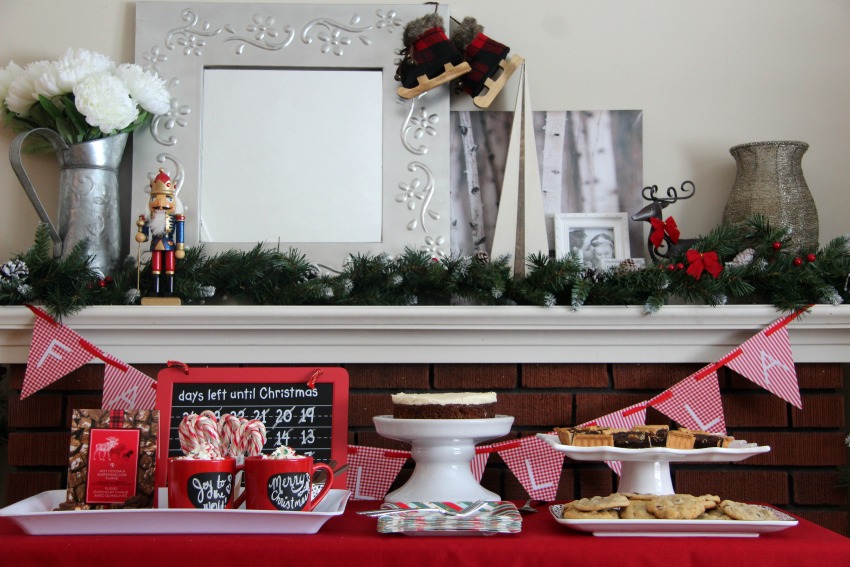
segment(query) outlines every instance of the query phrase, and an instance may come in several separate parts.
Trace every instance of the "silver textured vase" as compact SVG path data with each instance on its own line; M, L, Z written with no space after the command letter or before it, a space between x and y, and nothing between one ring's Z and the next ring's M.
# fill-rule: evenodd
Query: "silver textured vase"
M740 223L757 214L764 215L773 227L782 227L788 231L793 250L803 249L814 250L818 247L819 237L818 215L813 198L803 175L801 164L803 155L809 147L807 143L798 141L768 141L743 144L732 147L730 151L737 164L737 175L723 214L723 223L729 225Z
M111 275L119 268L122 239L119 206L118 170L127 141L128 134L119 134L96 140L69 145L53 130L39 128L20 134L14 139L10 148L10 162L20 182L42 221L47 224L54 243L54 253L56 257L66 257L77 243L84 239L88 239L88 253L92 258L92 267L103 275ZM60 166L58 210L58 225L54 224L44 208L21 162L21 149L26 137L37 133L50 142L54 149Z

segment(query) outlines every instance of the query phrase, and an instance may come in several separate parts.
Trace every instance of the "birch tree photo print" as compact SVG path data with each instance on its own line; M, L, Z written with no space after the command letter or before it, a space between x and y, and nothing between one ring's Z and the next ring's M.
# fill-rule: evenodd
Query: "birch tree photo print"
M642 110L606 111L537 111L533 113L536 147L550 250L555 251L554 216L561 213L584 213L635 212L643 206L642 139ZM500 194L514 113L505 111L459 111L451 113L451 180L452 254L470 255L480 251L490 252L496 221ZM644 246L643 223L629 221L629 243L632 254L642 255Z

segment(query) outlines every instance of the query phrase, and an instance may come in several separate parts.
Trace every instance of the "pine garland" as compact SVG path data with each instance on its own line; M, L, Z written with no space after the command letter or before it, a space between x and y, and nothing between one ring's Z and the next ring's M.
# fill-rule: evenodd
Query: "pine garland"
M687 250L678 250L668 259L639 268L628 260L609 272L586 268L575 253L559 259L538 255L528 257L529 275L513 278L509 258L456 257L434 260L428 254L410 249L394 258L384 254L350 256L340 274L322 276L304 255L293 248L284 252L259 245L248 251L231 250L208 257L202 246L187 249L186 257L179 261L175 281L177 295L187 304L232 302L250 305L445 305L469 303L483 305L567 305L575 310L587 305L641 305L646 313L654 313L673 300L694 304L769 304L786 313L814 304L840 304L847 300L850 271L850 243L846 237L837 238L818 250L789 250L787 231L772 227L763 217L756 216L740 226L720 226L693 243L691 257L716 255L722 269L714 276L688 260ZM55 259L47 227L41 224L36 232L34 245L26 253L19 254L0 268L0 305L42 304L53 317L62 318L91 305L136 304L146 292L150 277L149 264L143 267L138 290L135 259L128 258L117 275L103 280L91 266L85 243L78 244L65 259Z

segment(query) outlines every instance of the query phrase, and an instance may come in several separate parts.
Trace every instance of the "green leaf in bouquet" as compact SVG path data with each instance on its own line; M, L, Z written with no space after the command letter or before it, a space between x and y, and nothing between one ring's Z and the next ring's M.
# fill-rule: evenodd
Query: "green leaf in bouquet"
M71 144L75 143L76 139L76 135L74 129L64 117L58 117L56 120L56 131L66 143Z
M144 110L141 110L138 116L134 121L124 128L118 131L118 133L131 133L143 124L150 117L150 113Z
M88 128L85 118L78 110L72 97L61 97L65 108L65 113L70 123L72 124L75 131L74 141L77 143L84 141L84 134Z
M42 95L39 95L38 102L40 107L46 111L52 118L57 119L62 118L62 110L55 105L51 100Z
M56 130L55 125L55 119L46 108L39 104L35 104L30 109L28 118L30 122L34 124L36 128L47 128L52 130Z

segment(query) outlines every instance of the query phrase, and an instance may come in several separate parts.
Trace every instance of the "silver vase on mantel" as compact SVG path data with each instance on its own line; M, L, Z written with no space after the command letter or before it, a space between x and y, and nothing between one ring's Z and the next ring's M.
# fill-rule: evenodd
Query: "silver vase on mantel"
M111 275L119 269L122 239L119 206L118 170L125 148L128 135L124 133L86 142L68 145L57 133L49 129L39 128L22 133L14 139L10 148L10 162L20 182L42 221L47 224L54 244L54 256L66 257L77 243L84 239L88 240L88 253L92 258L92 268L104 275ZM51 143L55 151L60 166L58 210L58 224L54 224L41 202L21 162L21 147L29 135L39 135Z
M732 147L730 151L737 164L737 175L723 214L723 223L727 225L738 224L757 214L765 216L772 226L787 229L790 240L790 247L795 251L800 249L817 250L819 239L819 229L818 216L814 200L803 175L801 164L803 155L809 147L807 143L798 141L767 141L743 144Z

